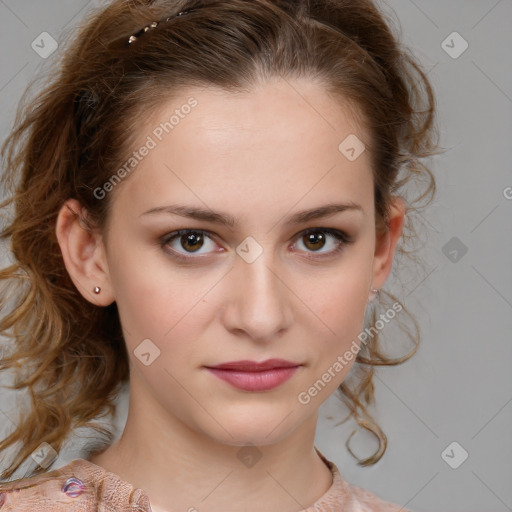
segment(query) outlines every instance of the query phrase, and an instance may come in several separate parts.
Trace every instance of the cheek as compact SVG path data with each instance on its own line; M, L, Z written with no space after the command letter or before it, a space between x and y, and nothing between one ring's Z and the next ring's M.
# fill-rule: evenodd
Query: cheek
M339 338L346 332L356 327L362 329L365 311L368 299L370 276L365 266L359 264L359 268L352 266L348 271L341 271L337 274L328 278L311 287L312 291L308 295L311 308Z
M109 264L110 274L116 301L128 348L133 351L142 340L149 338L158 346L163 354L167 346L175 340L181 340L185 342L177 345L191 345L189 341L196 338L206 319L201 299L212 285L209 281L199 280L188 274L171 270L170 265L166 266L163 258L153 258L153 264L148 264L148 255L137 251L125 252L126 256L121 257L121 247L116 251L119 255L113 253L112 258L113 263ZM180 350L179 346L172 350ZM146 264L141 263L145 258Z
M361 342L358 337L363 329L365 313L368 302L368 291L371 280L371 274L368 270L371 260L368 256L354 253L354 257L346 261L346 265L337 273L329 279L324 280L316 286L310 288L310 299L311 310L318 314L309 318L311 325L308 331L315 330L310 335L318 340L317 349L314 355L312 368L315 378L321 378L325 375L324 383L329 380L328 388L332 391L342 382L354 363ZM331 370L331 376L325 374L327 370Z
M318 301L321 305L318 316L322 320L314 319L314 333L309 327L310 337L316 339L315 347L311 354L311 367L308 379L304 382L298 395L298 401L302 404L311 404L317 406L328 398L345 379L355 362L361 343L359 337L364 325L364 317L368 296L367 288L361 285L362 280L360 276L352 276L330 283L324 294L318 297Z

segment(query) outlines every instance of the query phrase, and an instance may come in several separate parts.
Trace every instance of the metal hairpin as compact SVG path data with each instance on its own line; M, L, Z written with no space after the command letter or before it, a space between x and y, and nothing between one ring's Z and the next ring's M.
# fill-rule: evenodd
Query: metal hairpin
M190 10L184 10L186 11L181 11L174 16L169 17L164 20L156 22L156 21L151 23L143 28L133 35L130 36L127 41L128 44L132 44L134 42L142 35L148 31L157 27L160 23L164 23L168 21L172 18L174 17L181 16L190 12Z

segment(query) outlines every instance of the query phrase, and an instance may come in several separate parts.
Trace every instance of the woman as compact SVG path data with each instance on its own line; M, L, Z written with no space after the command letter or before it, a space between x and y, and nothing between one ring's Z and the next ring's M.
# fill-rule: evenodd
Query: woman
M42 459L33 477L1 484L3 510L81 510L202 511L405 510L343 480L336 466L313 446L319 406L339 388L356 421L379 437L379 452L359 463L372 465L383 456L387 439L365 407L372 401L372 366L404 362L416 349L399 360L387 357L378 345L378 330L407 311L398 300L366 319L366 314L388 278L411 205L402 186L415 176L429 178L422 198L434 192L434 178L419 159L434 153L434 97L426 76L394 36L382 14L371 1L199 0L135 1L116 0L91 16L66 50L58 76L25 112L3 149L6 154L5 184L12 183L12 196L2 206L16 205L14 218L1 235L11 241L16 262L1 272L2 280L17 283L20 296L0 324L1 333L17 341L1 368L25 367L17 387L30 390L33 406L15 431L0 444L0 451L21 440L23 444L3 478L8 478L28 456ZM120 384L130 382L130 404L126 426L118 441L56 470L41 473L75 427L90 426L107 435L93 420L112 411ZM355 363L361 380L354 388L345 381ZM20 294L19 279L29 284Z

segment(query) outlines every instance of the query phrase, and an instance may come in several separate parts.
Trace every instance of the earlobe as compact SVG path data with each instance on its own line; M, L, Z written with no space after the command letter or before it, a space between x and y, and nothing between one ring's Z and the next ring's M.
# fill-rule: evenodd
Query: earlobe
M390 211L387 231L378 236L376 241L375 252L373 263L373 269L372 288L380 289L384 284L390 274L392 267L397 244L402 234L404 219L406 211L406 205L404 200L397 196L392 199L390 207Z
M102 241L100 235L87 229L82 219L86 214L85 210L77 200L69 199L60 209L56 222L56 235L61 251L65 266L73 282L83 297L90 302L99 306L106 306L112 303L114 299L110 283L108 268Z

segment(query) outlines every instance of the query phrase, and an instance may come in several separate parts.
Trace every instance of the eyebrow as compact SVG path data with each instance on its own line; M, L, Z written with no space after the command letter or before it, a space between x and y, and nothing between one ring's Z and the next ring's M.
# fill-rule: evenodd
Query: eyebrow
M171 205L167 206L161 206L152 208L142 213L139 217L154 214L163 213L185 217L203 221L208 221L214 223L231 227L235 226L236 222L235 218L228 214L212 210L183 205ZM337 213L348 211L359 211L364 212L362 206L356 203L351 201L344 203L333 203L301 211L294 214L285 219L285 224L298 224L333 215Z

